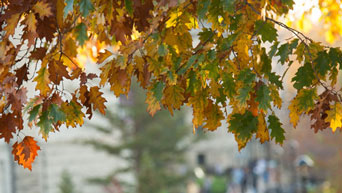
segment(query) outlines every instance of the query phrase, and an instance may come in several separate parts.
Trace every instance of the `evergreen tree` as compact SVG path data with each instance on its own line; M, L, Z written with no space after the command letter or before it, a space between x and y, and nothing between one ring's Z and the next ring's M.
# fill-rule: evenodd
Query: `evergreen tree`
M61 181L59 185L59 192L62 193L76 193L74 186L74 184L72 180L71 175L68 171L63 171L62 175L61 176Z
M95 124L89 124L94 128L108 136L112 135L114 140L120 139L119 144L115 145L103 141L93 140L86 141L87 144L93 145L96 149L105 151L111 155L121 158L129 163L127 168L121 168L105 179L96 179L97 182L101 181L107 183L112 182L113 177L122 173L133 173L136 181L133 186L136 192L141 193L179 193L185 185L187 175L180 175L176 168L184 163L184 153L193 140L188 138L191 130L186 124L185 119L185 113L181 111L175 112L171 119L168 111L161 111L157 113L152 118L146 111L146 105L143 97L145 93L134 83L130 94L126 97L121 97L118 105L107 111L105 117L108 122L108 126ZM121 182L121 184L126 184L126 182Z

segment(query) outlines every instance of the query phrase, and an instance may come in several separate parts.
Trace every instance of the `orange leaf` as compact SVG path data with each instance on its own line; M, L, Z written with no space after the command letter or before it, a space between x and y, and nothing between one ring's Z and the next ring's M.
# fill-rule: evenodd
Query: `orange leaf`
M25 168L32 170L32 163L34 162L35 158L38 154L37 151L41 149L40 148L37 144L37 140L36 142L33 137L27 136L26 136L21 143L16 142L12 147L13 148L12 153L14 156L15 161L17 161L19 165L21 165Z

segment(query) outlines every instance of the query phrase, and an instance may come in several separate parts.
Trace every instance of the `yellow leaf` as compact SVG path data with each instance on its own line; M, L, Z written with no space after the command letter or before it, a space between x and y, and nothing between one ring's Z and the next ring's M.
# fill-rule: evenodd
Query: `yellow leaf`
M169 18L167 22L166 20L166 28L175 27L179 18L182 14L182 12L177 10L178 11L175 11L170 14L170 18Z
M302 114L302 112L298 107L299 103L297 99L295 97L291 102L288 108L290 111L289 115L290 117L290 123L292 123L294 127L296 127L298 123L300 115Z
M177 85L173 85L173 86L166 87L164 91L164 96L162 100L163 105L167 106L172 115L173 115L173 109L180 109L180 108L183 103L184 99L183 92L184 94L184 89L181 87Z
M104 53L100 52L97 58L97 64L101 64L102 63L109 57L113 55L113 53L109 51L108 51L106 48Z
M250 139L242 139L238 137L239 136L235 134L234 137L235 135L235 140L238 144L238 150L241 151L247 144Z
M216 130L220 125L221 127L221 122L224 118L222 111L218 105L212 103L211 99L210 102L207 107L204 113L206 117L206 124L203 126L206 128L211 131L212 131Z
M37 13L38 13L41 19L44 19L44 17L48 17L53 15L52 14L51 8L48 3L42 1L38 1L33 7L33 10Z
M36 25L37 21L35 17L35 15L32 11L31 13L29 13L26 19L25 23L27 26L29 31L34 32L32 33L36 33Z
M100 84L102 86L104 86L110 76L111 66L112 66L112 62L110 62L106 63L103 67L100 68L102 72L101 71L100 78L101 79Z
M49 77L50 75L46 66L46 62L44 60L42 66L40 69L37 74L39 74L35 77L34 81L36 81L37 82L36 89L40 90L41 95L46 96L47 94L50 90L49 85L50 81ZM45 62L45 66L44 64Z
M325 119L326 122L330 122L330 127L331 127L333 132L335 132L337 128L341 128L342 126L342 121L341 123L342 117L342 107L341 103L337 103L337 101L334 105L330 105L330 110L326 111L327 115L328 115Z
M208 103L207 96L207 92L203 91L197 91L194 96L189 98L189 104L191 104L193 109L193 119L192 121L195 128L197 128L201 125L203 124L205 118L204 114L205 116L204 112L206 108Z
M151 116L155 116L154 115L157 111L161 109L160 104L160 103L154 96L153 92L149 91L148 93L147 91L145 103L149 104L148 105L147 111L149 112Z
M281 109L282 105L282 100L279 95L279 91L277 90L276 86L272 85L269 85L270 91L270 95L272 99L273 103L273 105L277 107L279 109Z
M256 138L260 139L260 142L263 143L266 141L269 141L270 137L269 136L269 132L267 126L266 127L265 117L264 115L260 113L258 116L258 129L256 134Z
M71 127L75 128L77 124L81 126L84 122L83 117L85 116L83 112L81 111L82 107L81 105L74 100L73 100L69 102L71 103L66 102L62 103L61 108L61 110L65 113L66 117L66 125L67 127L71 126Z

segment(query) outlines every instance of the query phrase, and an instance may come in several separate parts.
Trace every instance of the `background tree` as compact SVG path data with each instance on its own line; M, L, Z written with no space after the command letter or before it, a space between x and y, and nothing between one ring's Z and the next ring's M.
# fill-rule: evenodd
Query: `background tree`
M91 124L90 125L107 136L113 136L111 140L104 141L95 139L85 142L92 145L98 150L104 151L115 157L123 159L128 165L113 172L113 174L101 180L97 179L94 181L111 182L114 176L119 181L121 173L133 173L136 182L133 187L138 193L148 193L152 192L161 193L178 193L185 189L187 174L185 173L181 174L179 170L180 165L184 167L185 161L184 153L192 142L193 138L189 139L190 130L186 123L186 115L184 111L175 112L174 116L170 117L168 112L164 110L152 117L146 111L146 106L144 97L145 93L137 84L132 84L131 92L128 94L128 98L122 96L118 105L107 110L106 117L107 125ZM128 181L119 183L119 185L129 189ZM114 145L113 141L117 142Z
M341 86L338 82L338 76L342 66L342 53L340 48L330 47L317 42L295 29L279 21L279 17L285 16L293 7L294 0L100 0L56 0L52 1L36 0L2 0L0 6L0 138L9 143L13 136L21 134L24 127L23 117L28 117L28 126L37 127L41 136L46 140L50 132L58 131L61 126L74 127L83 124L85 118L91 118L94 109L105 114L105 100L100 89L108 83L115 96L125 95L129 93L132 76L136 77L141 87L146 90L148 110L152 116L162 107L168 109L171 113L185 105L192 106L194 128L201 126L210 131L216 130L224 121L228 123L228 131L234 134L240 150L254 137L263 142L273 140L281 145L285 138L285 132L275 110L282 110L283 100L279 93L286 88L283 84L285 79L290 79L297 93L289 104L291 124L296 127L302 115L309 115L312 120L312 128L316 132L329 128L333 131L340 130L342 123L342 107ZM13 147L14 159L26 168L30 168L39 148L32 137L26 135L21 142L17 141ZM99 66L100 74L89 73L86 66L76 59L82 46L91 49ZM319 0L322 11L331 8L334 14L326 18L324 25L334 27L328 32L333 36L339 35L340 26L331 22L329 18L339 18L339 3L326 4ZM294 76L287 77L288 70L294 67L293 62L298 62L299 66ZM292 35L285 39L279 38L278 32L281 27ZM27 84L36 84L33 96L27 94ZM63 86L67 83L80 84L69 91ZM328 2L339 2L339 0L332 0ZM278 61L276 66L272 61Z
M61 181L58 187L59 187L59 192L62 193L76 193L75 188L75 186L72 180L71 174L67 171L66 170L62 172L61 177Z

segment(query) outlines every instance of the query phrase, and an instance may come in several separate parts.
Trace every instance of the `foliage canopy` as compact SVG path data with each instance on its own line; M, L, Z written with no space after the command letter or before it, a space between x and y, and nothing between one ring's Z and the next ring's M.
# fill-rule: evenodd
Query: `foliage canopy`
M100 89L108 84L116 96L127 95L129 91L132 77L136 77L141 87L147 90L147 109L152 116L163 107L171 112L185 105L191 106L193 113L193 123L194 129L202 125L206 130L215 131L224 120L229 124L228 130L234 134L240 149L254 136L262 143L273 139L282 145L284 138L284 129L273 109L281 108L283 103L279 93L283 88L285 74L295 61L301 64L294 77L289 77L298 93L289 104L291 122L295 128L302 114L310 115L315 132L331 127L333 131L341 127L342 101L337 75L342 68L342 53L340 48L328 47L311 39L300 32L278 21L277 18L284 15L293 8L294 0L86 0L56 0L50 1L38 0L2 0L0 10L0 135L7 143L24 128L24 117L28 116L28 126L39 128L39 132L46 141L50 132L58 131L60 126L75 127L83 124L84 118L91 118L95 109L105 114L105 99ZM13 145L13 153L18 163L29 169L39 148L32 137L26 136L21 143ZM95 59L101 70L100 74L86 73L84 64L77 60L77 55L83 47L88 48L89 44L93 46ZM292 38L284 40L279 39L277 26L285 29L294 34ZM64 81L78 80L79 87L71 91L64 90ZM34 97L27 97L27 83L36 83ZM272 60L276 60L287 69L280 75L272 64ZM94 79L99 84L89 82Z

